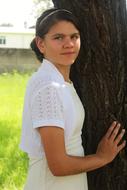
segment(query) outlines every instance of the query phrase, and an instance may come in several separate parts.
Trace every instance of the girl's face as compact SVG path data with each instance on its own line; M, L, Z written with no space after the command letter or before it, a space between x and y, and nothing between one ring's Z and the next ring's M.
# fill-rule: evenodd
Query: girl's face
M43 53L45 58L52 62L53 64L58 65L68 66L74 63L74 62L78 55L80 48L80 35L78 30L71 22L65 21L59 21L59 22L52 26L49 31L45 36L44 39L38 38L36 42L37 42L38 47L42 53Z

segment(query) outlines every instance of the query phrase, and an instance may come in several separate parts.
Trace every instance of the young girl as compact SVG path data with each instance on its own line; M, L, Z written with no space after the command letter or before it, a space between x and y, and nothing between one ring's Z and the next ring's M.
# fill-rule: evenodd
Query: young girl
M72 14L71 12L63 9L57 9L53 8L44 12L37 20L36 27L36 36L32 41L31 46L37 57L42 63L38 70L31 78L28 83L26 93L24 105L23 120L22 136L20 145L23 151L27 152L29 159L29 166L28 175L24 190L88 190L86 172L96 169L105 165L112 161L119 152L125 146L125 142L120 143L125 131L123 130L119 133L120 124L115 121L112 124L106 134L102 139L97 148L96 154L84 156L81 139L81 131L84 119L84 109L80 100L69 77L70 69L71 66L77 57L80 49L80 33L77 20Z

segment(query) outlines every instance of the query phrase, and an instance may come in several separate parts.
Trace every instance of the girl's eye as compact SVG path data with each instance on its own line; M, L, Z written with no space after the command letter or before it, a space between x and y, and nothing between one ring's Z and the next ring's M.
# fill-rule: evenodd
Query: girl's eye
M61 36L57 36L53 39L59 40L63 40L63 37Z
M79 39L79 35L75 34L77 35L73 35L72 34L71 39L76 39L74 40Z

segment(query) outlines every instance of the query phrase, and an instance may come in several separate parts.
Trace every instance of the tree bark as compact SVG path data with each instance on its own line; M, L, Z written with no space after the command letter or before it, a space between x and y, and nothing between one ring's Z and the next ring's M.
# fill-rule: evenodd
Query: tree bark
M86 116L82 133L83 146L86 154L90 154L95 153L98 143L110 125L112 121L116 120L120 122L124 128L127 128L127 25L126 4L126 0L75 0L71 1L67 0L53 0L54 5L59 8L64 8L70 10L79 20L81 32L81 38L82 44L80 54L76 62L72 67L71 74L72 79L79 95L85 108ZM88 182L89 190L125 190L127 187L127 147L115 158L113 162L100 169L88 173Z

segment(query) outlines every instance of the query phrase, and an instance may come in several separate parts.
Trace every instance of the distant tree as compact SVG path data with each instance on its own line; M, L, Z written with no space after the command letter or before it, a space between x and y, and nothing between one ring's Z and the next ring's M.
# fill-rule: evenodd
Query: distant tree
M33 0L34 6L34 16L37 17L45 10L53 6L53 4L51 0Z

